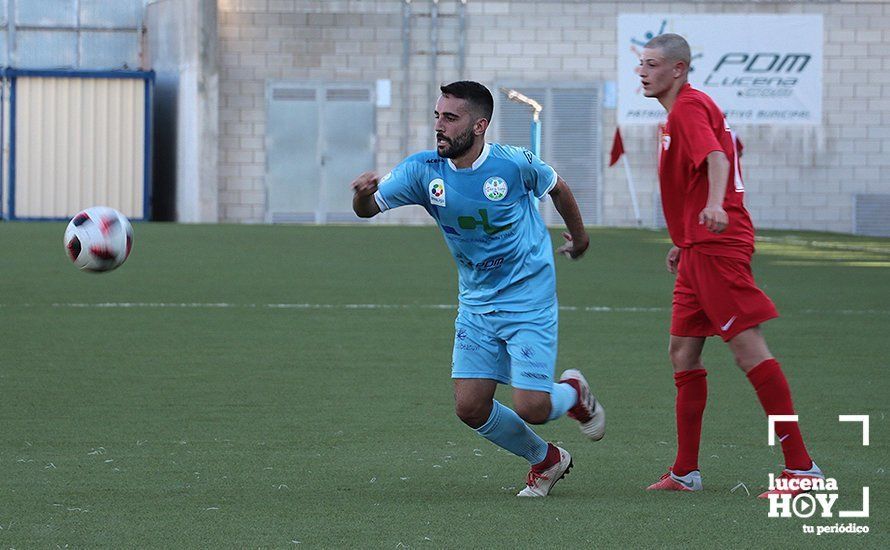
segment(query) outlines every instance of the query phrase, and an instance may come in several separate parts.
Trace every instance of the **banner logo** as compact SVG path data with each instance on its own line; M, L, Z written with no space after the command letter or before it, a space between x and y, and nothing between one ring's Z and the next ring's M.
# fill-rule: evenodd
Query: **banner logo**
M666 111L656 100L643 95L637 69L644 46L650 39L666 33L680 34L689 42L692 56L689 72L689 84L711 96L732 124L822 124L824 22L822 14L717 14L621 13L618 17L617 49L618 57L617 100L617 121L619 125L636 124L656 124L666 119Z

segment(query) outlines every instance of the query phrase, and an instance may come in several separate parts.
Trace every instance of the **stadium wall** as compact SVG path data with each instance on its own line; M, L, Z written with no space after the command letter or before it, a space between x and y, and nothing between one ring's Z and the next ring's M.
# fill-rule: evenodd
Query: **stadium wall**
M165 221L174 220L186 223L213 223L220 219L219 179L217 174L219 147L219 80L217 48L217 9L213 4L188 0L154 0L146 6L145 18L147 31L144 43L144 57L156 74L154 101L155 124L153 165L155 186L152 219Z
M886 45L890 40L890 3L879 1L798 1L606 2L600 1L466 0L465 77L492 86L499 82L602 82L617 80L617 16L621 13L743 13L776 14L817 13L824 14L823 121L819 127L737 126L743 144L748 206L759 227L852 232L854 194L890 194L890 59ZM383 174L407 154L432 146L431 85L459 79L457 18L460 0L438 1L439 49L435 75L431 74L430 43L431 0L413 0L409 93L402 95L403 0L219 0L220 99L219 180L220 221L252 223L263 221L265 210L265 88L270 80L321 82L392 82L392 104L377 108L377 169ZM657 131L654 127L622 127L646 225L659 223L655 166ZM620 226L636 224L621 164L603 170L603 224ZM603 155L608 155L615 126L615 108L602 110ZM389 222L422 223L425 215L415 210L388 212ZM409 135L403 141L402 105L407 101Z

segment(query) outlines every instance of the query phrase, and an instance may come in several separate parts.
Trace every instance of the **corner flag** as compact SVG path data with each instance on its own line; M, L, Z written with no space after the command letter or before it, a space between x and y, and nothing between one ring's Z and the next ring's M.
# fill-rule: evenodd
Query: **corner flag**
M614 138L610 155L610 161L609 165L610 167L616 164L621 156L624 154L624 150L623 141L618 127L616 127Z
M634 215L638 226L642 226L642 219L640 214L639 205L637 200L636 191L630 166L625 152L622 138L620 133L620 129L616 127L613 143L610 155L610 167L616 164L619 159L623 157L623 163L625 170L629 194L631 199Z

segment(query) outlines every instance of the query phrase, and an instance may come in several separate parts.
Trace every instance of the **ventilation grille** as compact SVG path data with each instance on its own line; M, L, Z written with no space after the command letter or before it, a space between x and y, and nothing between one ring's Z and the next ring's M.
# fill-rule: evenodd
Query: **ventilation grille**
M855 194L854 199L854 234L870 236L890 237L890 194Z
M278 101L315 101L316 97L316 90L311 88L274 88L272 92L272 99Z
M370 101L370 89L354 88L330 88L326 90L326 100L331 101L355 101L366 102Z
M514 89L542 104L541 122L542 128L540 157L554 168L561 177L570 185L577 200L585 224L601 224L602 167L601 112L599 87L594 84L582 85L561 85L539 86L503 86L508 89ZM501 92L498 96L498 142L528 148L530 143L532 112L529 107L509 100ZM542 206L541 210L544 221L549 225L561 225L562 221L549 199Z
M550 97L551 129L547 135L551 138L551 147L547 149L555 169L570 186L577 201L585 224L600 224L600 199L602 167L600 124L600 98L598 88L552 88ZM559 224L563 222L554 209L552 219Z

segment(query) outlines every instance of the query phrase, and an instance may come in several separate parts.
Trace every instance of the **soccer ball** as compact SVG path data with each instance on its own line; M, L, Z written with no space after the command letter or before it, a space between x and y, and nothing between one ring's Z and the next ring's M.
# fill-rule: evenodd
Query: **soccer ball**
M106 272L116 269L128 258L133 242L133 231L129 220L122 214L113 208L101 206L95 206L84 210L73 217L67 226L64 236L64 246L71 261L81 270L93 272Z

